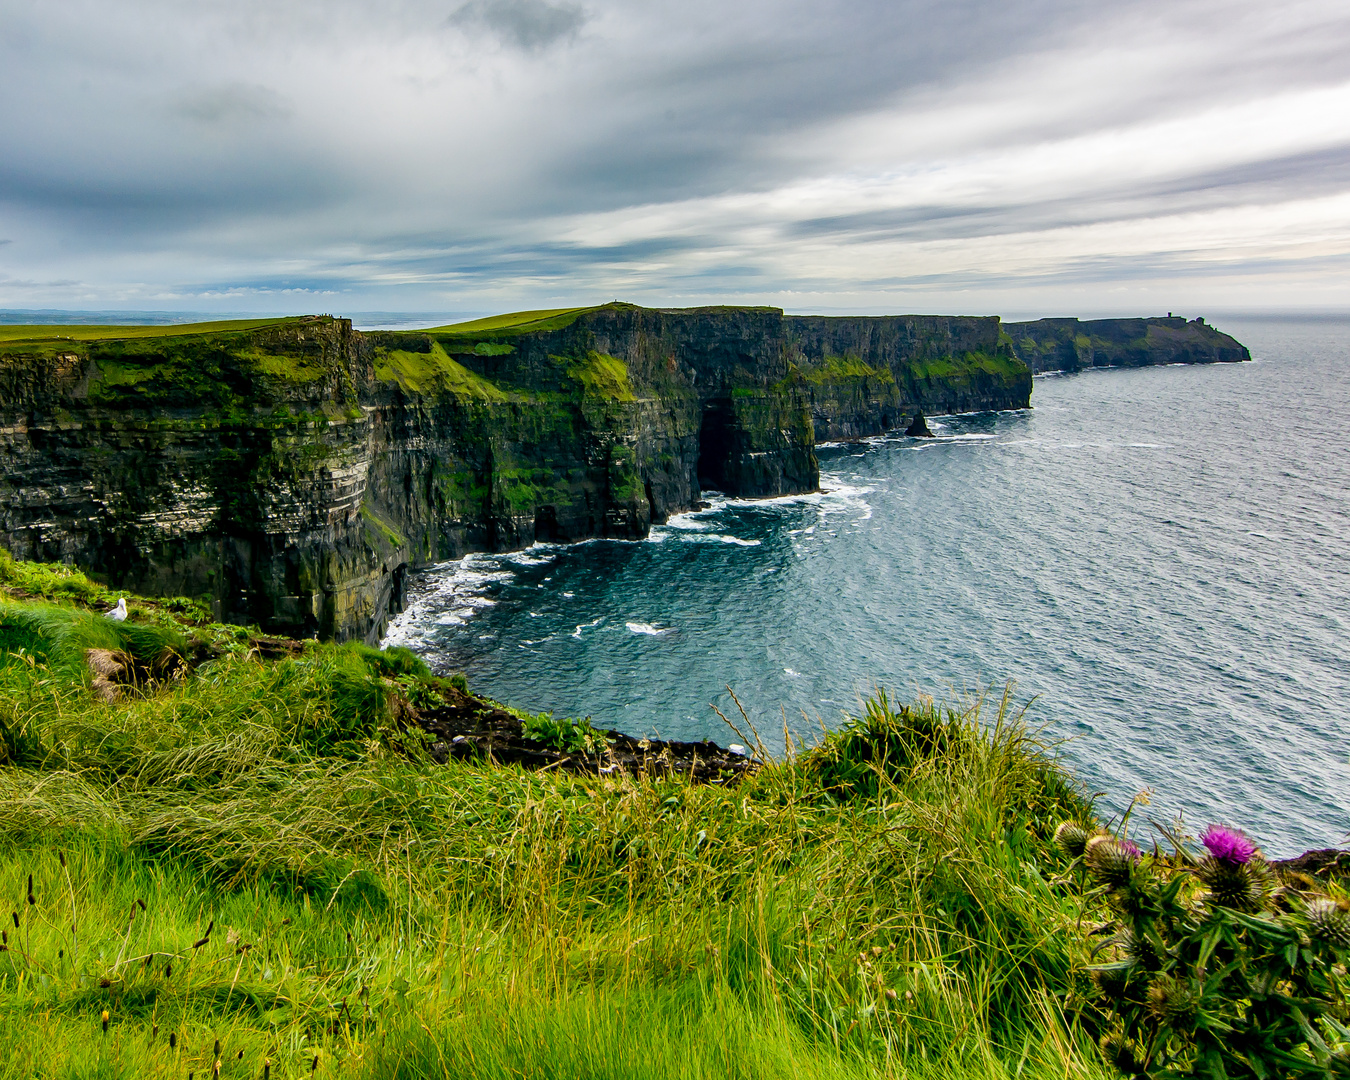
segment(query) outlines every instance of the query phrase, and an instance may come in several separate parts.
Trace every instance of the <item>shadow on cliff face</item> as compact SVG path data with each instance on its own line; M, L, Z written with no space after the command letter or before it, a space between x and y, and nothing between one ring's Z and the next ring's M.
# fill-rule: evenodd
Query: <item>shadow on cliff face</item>
M699 438L699 452L696 469L699 483L702 487L725 491L729 480L727 467L733 450L733 436L734 416L730 398L712 399L705 404L702 414Z

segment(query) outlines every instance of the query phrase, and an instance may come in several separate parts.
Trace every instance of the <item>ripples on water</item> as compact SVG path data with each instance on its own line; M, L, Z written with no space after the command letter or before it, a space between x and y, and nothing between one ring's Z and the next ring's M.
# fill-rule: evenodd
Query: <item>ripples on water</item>
M1109 371L1037 379L1030 411L939 419L932 441L892 438L819 449L823 493L765 502L713 499L712 510L678 516L643 542L601 541L466 558L415 578L411 604L387 639L419 649L439 669L465 670L476 689L517 706L590 716L603 726L680 738L728 737L708 703L727 709L730 683L773 749L781 747L783 716L797 734L837 722L874 685L946 697L1013 677L1021 700L1037 696L1029 715L1053 736L1070 738L1062 753L1112 811L1152 787L1152 817L1242 824L1277 855L1341 843L1350 827L1346 732L1350 706L1350 532L1349 321L1226 320L1223 326L1253 350L1253 364Z

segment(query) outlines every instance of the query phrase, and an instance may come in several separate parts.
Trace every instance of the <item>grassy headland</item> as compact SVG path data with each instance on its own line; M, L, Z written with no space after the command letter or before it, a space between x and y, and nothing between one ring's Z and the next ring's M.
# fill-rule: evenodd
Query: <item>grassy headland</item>
M1085 957L1076 895L1053 881L1068 863L1047 841L1063 817L1088 822L1091 807L1004 701L897 707L880 695L839 732L734 784L525 771L484 762L433 763L408 718L443 685L407 653L311 643L296 647L209 622L191 603L132 600L126 623L102 618L114 596L73 571L14 562L0 558L0 891L8 902L0 975L0 1076L251 1077L759 1076L1074 1077L1106 1075L1096 1051L1064 1004ZM97 686L107 655L121 657L136 678Z
M0 325L0 343L66 341L90 342L131 339L170 338L208 334L241 332L266 327L303 322L303 317L275 317L273 318L227 320L207 322L141 325L121 324L23 324Z

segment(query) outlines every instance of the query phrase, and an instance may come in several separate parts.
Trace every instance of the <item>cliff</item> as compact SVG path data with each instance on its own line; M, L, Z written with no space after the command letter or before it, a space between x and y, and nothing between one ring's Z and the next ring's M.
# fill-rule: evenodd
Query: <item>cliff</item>
M601 536L642 537L654 522L694 505L706 487L745 497L809 491L817 486L816 440L864 436L906 424L918 408L930 413L1027 406L1032 375L999 338L999 320L932 317L834 319L786 316L772 308L645 309L618 303L587 309L525 313L412 333L361 333L328 316L183 328L4 328L0 343L0 543L18 557L74 564L125 589L192 596L210 604L216 618L301 636L374 638L400 604L406 570L466 553Z
M1161 364L1231 362L1251 360L1249 351L1232 337L1211 327L1201 317L1190 321L1169 315L1165 318L1114 319L1082 321L1075 318L1059 318L1003 324L1013 354L1036 374L1055 371L1074 372L1095 367L1135 367Z

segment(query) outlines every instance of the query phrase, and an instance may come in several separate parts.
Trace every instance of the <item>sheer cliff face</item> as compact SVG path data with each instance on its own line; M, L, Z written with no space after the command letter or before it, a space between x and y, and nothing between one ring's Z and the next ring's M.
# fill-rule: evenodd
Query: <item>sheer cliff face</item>
M1037 373L1060 371L1072 372L1099 367L1133 367L1175 363L1236 362L1250 360L1249 351L1229 335L1221 333L1198 318L1190 321L1170 316L1166 318L1113 319L1082 321L1069 317L1003 325L1015 356Z
M907 423L916 407L932 412L1026 406L1031 373L1001 352L996 319L792 319L773 309L651 310L616 304L503 325L499 319L445 332L360 334L345 319L305 318L244 330L80 341L46 338L0 343L0 541L18 557L68 561L130 590L193 595L211 602L219 617L298 635L374 638L399 604L406 570L464 553L599 536L641 537L653 522L695 504L705 487L747 497L813 490L818 482L815 440L866 435Z

